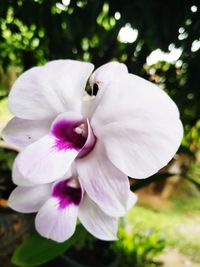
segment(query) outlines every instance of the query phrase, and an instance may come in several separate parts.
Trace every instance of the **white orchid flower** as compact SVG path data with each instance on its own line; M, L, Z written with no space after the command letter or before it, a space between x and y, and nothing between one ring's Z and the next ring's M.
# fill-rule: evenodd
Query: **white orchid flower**
M76 176L69 173L54 183L37 185L32 185L30 182L29 185L16 187L11 194L8 200L9 206L15 210L20 212L27 213L38 212L35 219L36 230L43 236L58 242L63 242L72 236L75 231L77 220L78 219L89 232L96 237L103 240L117 240L117 232L118 226L117 219L108 215L85 193ZM136 195L130 192L129 195L129 199L128 208L131 208L135 203L137 199Z
M9 96L9 108L15 116L8 124L3 133L4 140L21 150L17 157L13 171L13 181L23 186L26 182L40 185L53 182L64 176L73 164L76 168L81 186L89 197L93 201L108 215L114 217L122 216L128 210L129 194L129 184L127 176L138 178L147 178L155 173L169 162L177 151L183 135L183 128L179 116L179 112L176 105L165 92L153 84L139 77L129 73L125 65L117 62L108 63L99 68L91 75L94 66L89 63L70 60L55 60L41 67L35 67L27 71L19 77L13 86ZM96 83L99 88L97 96L85 101L83 96L87 81L91 74L89 82L92 88Z

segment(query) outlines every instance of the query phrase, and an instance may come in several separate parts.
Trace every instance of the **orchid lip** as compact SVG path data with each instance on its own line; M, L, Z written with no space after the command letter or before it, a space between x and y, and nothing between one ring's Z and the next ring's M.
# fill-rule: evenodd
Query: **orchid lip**
M53 188L52 195L54 197L58 199L59 201L59 208L63 209L71 205L79 206L82 199L82 191L81 187L77 184L73 183L74 178L69 178L71 179L63 180L61 181L56 183Z
M55 139L55 148L60 151L61 150L74 149L78 151L80 151L82 147L83 147L87 139L87 133L85 129L83 129L84 125L84 123L75 121L65 120L67 119L63 119L58 121L53 125L53 127L51 133L54 135Z
M51 133L53 135L54 139L54 144L53 148L54 148L58 151L65 151L69 149L72 150L76 150L78 153L78 158L81 158L85 156L94 148L96 141L96 137L95 137L91 127L88 120L87 121L83 119L81 120L71 120L64 118L61 119L56 121L55 121L52 126Z

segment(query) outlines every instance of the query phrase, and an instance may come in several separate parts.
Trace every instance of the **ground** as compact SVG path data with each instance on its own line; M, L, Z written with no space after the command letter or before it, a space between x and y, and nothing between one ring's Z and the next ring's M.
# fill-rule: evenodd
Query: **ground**
M159 260L163 262L163 267L200 267L200 264L192 262L192 260L188 257L178 251L178 250L170 248L166 248L165 251L165 253L160 256L159 259Z

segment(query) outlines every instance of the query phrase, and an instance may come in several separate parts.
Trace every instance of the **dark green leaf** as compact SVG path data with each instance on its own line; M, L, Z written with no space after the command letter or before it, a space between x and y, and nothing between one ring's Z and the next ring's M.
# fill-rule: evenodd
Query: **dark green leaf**
M58 243L48 239L44 238L43 237L36 233L30 236L21 244L16 248L12 257L12 263L17 265L20 266L37 266L50 261L63 253L78 241L79 235L81 228L77 227L76 233L68 240L62 243Z

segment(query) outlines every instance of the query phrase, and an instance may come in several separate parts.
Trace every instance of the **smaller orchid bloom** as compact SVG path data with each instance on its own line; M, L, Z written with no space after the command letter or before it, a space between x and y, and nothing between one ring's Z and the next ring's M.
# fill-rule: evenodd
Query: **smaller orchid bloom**
M146 178L157 172L171 160L180 145L183 133L183 129L177 106L166 93L154 84L128 72L127 67L123 64L116 62L111 62L99 67L92 75L93 67L92 63L69 60L56 60L39 67L35 67L22 74L13 85L9 97L9 108L15 116L8 124L3 133L4 140L21 150L15 161L13 172L13 179L16 183L19 175L25 180L34 184L44 184L54 182L64 176L73 164L77 171L80 184L90 198L108 215L115 217L122 216L128 209L129 181L127 176L140 179ZM92 89L96 83L99 88L97 95L88 100L84 99L85 88L88 80Z
M57 242L63 242L72 236L75 231L77 220L78 219L89 232L96 237L103 240L117 240L117 231L118 227L117 218L107 215L87 194L81 186L76 176L69 174L53 183L48 184L36 185L28 184L26 180L25 186L19 186L14 189L9 198L8 202L10 207L15 210L20 212L27 213L37 212L35 222L36 230L43 236L51 239ZM136 195L130 192L129 197L129 208L135 204L137 198ZM23 180L21 180L21 184L23 184Z

